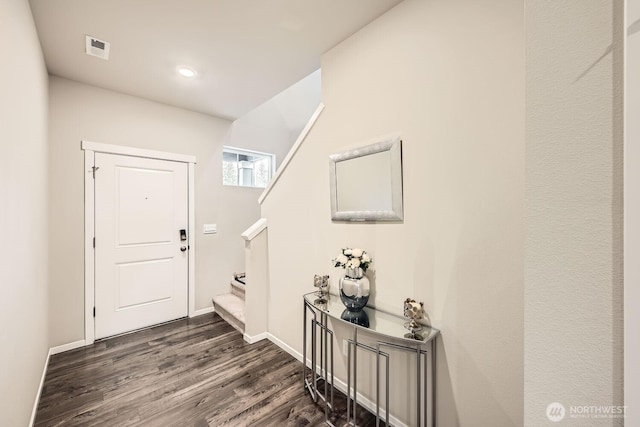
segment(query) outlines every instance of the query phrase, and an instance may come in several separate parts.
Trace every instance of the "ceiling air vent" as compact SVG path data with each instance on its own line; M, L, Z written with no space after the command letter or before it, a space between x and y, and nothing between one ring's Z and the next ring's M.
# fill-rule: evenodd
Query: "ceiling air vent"
M108 60L110 47L110 43L96 38L88 35L86 35L86 54Z

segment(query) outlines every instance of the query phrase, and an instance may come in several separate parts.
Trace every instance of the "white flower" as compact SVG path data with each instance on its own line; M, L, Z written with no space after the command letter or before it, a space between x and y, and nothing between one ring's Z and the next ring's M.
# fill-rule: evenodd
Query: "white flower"
M341 267L347 269L353 269L362 268L362 270L366 272L370 265L373 261L366 251L360 248L342 248L340 255L331 261L335 267Z

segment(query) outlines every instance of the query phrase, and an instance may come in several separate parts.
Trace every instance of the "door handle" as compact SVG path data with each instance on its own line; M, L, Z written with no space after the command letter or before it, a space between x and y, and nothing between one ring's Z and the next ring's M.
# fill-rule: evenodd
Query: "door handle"
M180 249L183 253L184 252L187 250L187 247L183 245L180 247Z

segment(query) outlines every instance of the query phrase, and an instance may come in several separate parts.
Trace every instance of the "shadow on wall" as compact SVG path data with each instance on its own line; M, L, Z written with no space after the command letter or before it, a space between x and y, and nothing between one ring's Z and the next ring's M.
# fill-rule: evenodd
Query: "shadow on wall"
M522 403L523 376L518 380L509 377L508 372L514 372L510 364L523 363L522 308L523 299L521 283L513 283L512 275L508 271L509 267L503 264L494 246L501 245L491 232L501 218L484 219L485 238L471 242L464 239L470 234L463 232L472 224L463 225L456 241L458 245L451 250L454 256L449 275L435 279L435 285L445 299L436 323L443 326L438 340L437 353L438 425L449 426L483 426L504 427L521 425L522 419L513 419L511 414L504 409ZM457 402L479 402L477 407L460 409ZM462 414L473 414L473 419L460 418ZM482 251L472 245L482 245L487 251ZM479 282L493 285L484 287L478 286ZM455 354L455 359L450 361L448 354ZM499 331L495 331L495 325L502 325Z
M441 335L438 340L436 349L437 357L437 417L437 424L439 425L456 427L460 425L458 418L458 414L457 407L453 392L451 375L449 371L449 364L447 360L447 356L443 341L444 339Z
M225 145L245 149L271 153L276 155L276 167L278 168L321 101L321 70L317 70L241 117L234 121Z
M512 420L508 423L497 423L486 424L477 420L461 420L457 417L459 413L452 385L453 383L449 369L450 366L445 349L445 342L447 347L457 346L460 343L452 343L450 338L441 336L438 341L437 348L437 425L453 427L464 425L491 425L496 427L501 426L513 426L518 425L522 421L516 420ZM475 382L473 387L463 390L458 390L456 394L475 394L492 395L493 408L489 410L487 407L487 412L503 414L502 420L508 420L508 415L502 408L499 402L491 392L492 385L487 378L483 378L482 382ZM480 372L478 366L474 364L471 354L459 348L457 355L462 356L457 359L465 366L466 370Z

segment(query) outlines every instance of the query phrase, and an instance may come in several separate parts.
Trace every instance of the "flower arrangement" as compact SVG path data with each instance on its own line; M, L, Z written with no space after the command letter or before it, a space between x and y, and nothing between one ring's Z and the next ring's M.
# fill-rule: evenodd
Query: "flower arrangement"
M354 269L361 268L365 272L366 272L373 260L365 251L359 248L343 248L341 253L339 256L332 260L334 267L341 267L347 269Z

